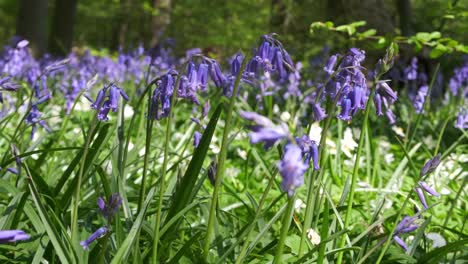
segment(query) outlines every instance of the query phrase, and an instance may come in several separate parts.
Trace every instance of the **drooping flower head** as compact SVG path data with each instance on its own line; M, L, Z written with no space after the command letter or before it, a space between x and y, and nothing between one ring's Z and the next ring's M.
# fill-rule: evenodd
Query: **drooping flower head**
M442 155L438 154L437 155L428 161L427 161L423 167L420 172L420 177L422 177L433 172L437 168L441 161L441 156Z
M424 195L424 193L425 191L428 195L438 197L441 195L438 193L426 183L422 181L419 181L418 184L419 186L415 188L415 191L420 201L424 208L425 209L429 208Z
M30 236L23 231L21 230L0 230L0 244L3 244L13 242L26 240L30 239Z
M405 242L401 239L400 235L402 234L409 233L417 229L420 226L415 221L419 218L415 216L412 217L406 216L403 217L403 218L397 226L395 230L393 238L395 242L399 245L406 251L408 250L408 247Z
M280 82L287 80L288 76L288 71L294 71L294 65L289 54L283 47L280 41L275 38L276 34L270 34L262 36L261 43L251 60L249 62L246 69L247 72L252 75L256 75L261 70L277 75Z
M281 186L282 190L287 193L290 197L294 194L295 190L299 187L304 184L304 178L303 176L307 169L309 165L304 164L301 147L290 143L285 146L285 151L282 160L278 164L278 168L281 175L283 179Z
M262 142L264 143L264 148L267 149L274 145L278 141L289 137L289 131L287 126L283 123L279 125L275 125L271 120L265 117L254 112L248 112L242 111L240 113L241 117L247 120L251 121L255 123L255 125L249 127L252 131L250 134L251 143L254 144Z
M148 113L148 118L158 120L168 116L170 112L171 102L172 97L176 81L178 74L175 70L171 70L159 79L156 84L156 88L154 89L151 101L150 110L149 115Z
M109 85L102 88L98 93L96 98L92 104L91 103L91 108L98 111L97 118L102 121L109 121L108 114L111 111L116 112L118 108L119 104L119 98L121 97L128 102L129 98L124 90L112 83Z
M315 141L310 139L308 135L304 135L301 137L296 139L297 145L301 148L303 157L304 157L304 163L308 166L310 162L311 158L312 160L313 166L315 170L319 170L320 168L318 163L319 161L319 156L318 147Z
M109 229L105 227L102 227L98 229L85 240L80 242L80 244L83 248L85 250L89 250L89 245L97 239L102 237L108 233Z
M97 201L97 202L99 209L103 216L107 219L109 223L112 222L113 217L116 215L122 202L122 198L121 197L118 193L114 193L113 195L106 200L103 199L105 198L99 197Z
M25 123L29 125L31 125L32 129L31 134L31 139L33 139L37 129L37 124L38 124L42 127L48 132L52 132L52 131L47 125L45 121L41 119L42 114L38 109L37 105L32 105L32 106L29 113L28 114L25 119Z

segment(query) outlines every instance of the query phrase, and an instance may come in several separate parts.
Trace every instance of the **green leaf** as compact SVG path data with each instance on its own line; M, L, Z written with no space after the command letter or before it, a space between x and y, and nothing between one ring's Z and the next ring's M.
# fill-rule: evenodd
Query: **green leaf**
M42 222L49 237L54 247L54 250L62 263L77 263L76 259L72 259L72 255L68 254L69 250L73 248L70 244L68 248L64 245L64 243L54 225L52 221L49 217L49 214L53 213L46 210L38 192L33 179L30 175L29 170L25 169L29 175L29 188L34 202ZM66 236L68 234L62 234Z
M154 196L155 188L152 188L149 192L146 198L142 208L135 221L128 235L118 250L111 263L114 264L123 263L127 263L126 260L129 254L132 247L135 242L137 234L139 234L145 214L153 196Z
M429 55L431 59L432 58L437 58L446 53L447 53L448 49L444 45L440 44L437 44L437 46L433 48Z
M219 104L216 109L211 118L207 127L204 132L201 140L199 146L195 150L192 157L185 174L173 195L171 200L172 202L167 214L166 221L169 221L190 202L190 198L198 177L206 156L213 135L222 109L222 104ZM178 225L174 225L167 231L171 231L171 230ZM168 235L172 232L167 232Z
M465 240L462 240L450 243L442 247L438 248L435 249L424 255L419 259L418 258L418 263L438 263L438 261L449 253L461 250L463 248L465 248L464 250L468 250L467 249L463 246L468 243L468 239L463 239Z

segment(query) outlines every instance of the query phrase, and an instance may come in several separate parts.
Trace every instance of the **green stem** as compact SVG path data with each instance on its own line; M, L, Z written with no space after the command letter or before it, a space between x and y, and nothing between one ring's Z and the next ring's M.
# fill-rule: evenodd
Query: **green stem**
M308 192L306 205L304 222L302 230L301 239L299 247L299 258L302 257L302 252L307 231L310 227L314 209L314 197L316 193L314 189L315 179L317 175L318 171L313 170L310 177L308 184ZM324 164L323 156L326 146L326 141L328 128L330 127L331 121L333 117L334 103L330 102L329 103L327 108L329 115L326 119L324 128L323 128L319 145L320 152L319 159L319 163L321 169Z
M344 227L343 225L343 230L347 229L349 224L353 203L354 198L355 186L356 185L359 168L360 163L360 159L364 143L364 137L366 134L367 124L369 116L371 103L373 101L373 97L375 93L375 89L372 89L367 102L360 134L357 152L356 154L350 188L349 199L345 216ZM336 264L341 264L344 251L339 251ZM346 234L344 234L338 247L339 248L343 248L345 244L346 238Z
M232 94L230 98L228 108L226 114L225 125L223 133L222 143L218 160L218 165L212 199L210 209L209 217L207 227L207 232L205 240L203 255L205 260L209 259L208 258L210 245L214 229L214 225L218 196L225 168L225 162L227 154L227 150L229 141L229 132L231 131L231 127L232 113L234 108L235 100L237 95L242 74L246 65L247 58L243 58L242 64L236 77L234 85Z
M141 209L145 198L146 188L146 179L148 167L148 163L150 152L152 134L152 130L154 121L152 118L147 118L146 130L145 145L145 152L144 157L143 172L140 191L139 196L138 209L138 213ZM151 93L149 93L148 102L148 113L149 113L151 102Z
M154 237L153 248L152 263L157 263L159 238L160 234L160 230L161 216L162 210L163 196L165 189L165 181L167 170L168 157L169 151L169 147L173 117L173 109L174 111L177 95L177 93L181 77L181 75L178 75L177 80L174 87L174 91L171 100L171 106L169 112L168 118L167 119L166 132L163 163L162 170L162 174L160 182L160 188L156 219L154 231L155 233Z
M90 144L97 124L97 113L96 113L87 136L83 151L83 155L81 160L77 183L75 191L75 194L73 198L73 205L71 213L71 239L72 243L77 242L78 228L78 208L80 197L81 183L83 176L85 163L89 149Z
M245 241L237 258L236 263L237 264L243 263L243 260L247 251L249 245L251 233L259 216L261 215L262 208L268 194L274 182L274 178L277 172L277 170L276 169L274 173L269 173L270 178L267 186L262 196L258 205L257 210L254 217L251 222L252 223L249 227L246 232L246 241Z
M294 194L293 196L292 196L288 198L288 202L286 210L283 216L281 233L276 250L275 258L273 263L276 264L283 263L282 258L284 245L289 229L294 210L295 196Z

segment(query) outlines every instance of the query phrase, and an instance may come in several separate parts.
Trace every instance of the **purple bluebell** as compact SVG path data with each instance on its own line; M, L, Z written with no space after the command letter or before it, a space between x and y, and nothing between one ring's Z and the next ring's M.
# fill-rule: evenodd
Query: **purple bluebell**
M57 61L51 63L45 67L42 73L43 75L47 75L56 71L63 70L65 67L70 61L70 59L68 58L67 58Z
M32 140L37 129L36 125L38 124L42 127L48 132L50 133L52 131L47 125L45 121L39 118L43 115L42 114L39 110L36 105L32 105L30 111L27 115L25 119L25 123L29 125L31 125L32 129L31 134L31 138Z
M449 83L449 87L451 92L454 96L458 96L459 94L463 97L467 97L468 95L468 60L464 65L454 70L454 74L450 80Z
M416 95L413 99L413 105L415 109L418 114L422 113L424 109L423 110L425 100L428 92L428 86L426 85L424 85L420 87Z
M422 181L419 181L418 184L419 186L415 188L415 190L424 208L425 209L429 208L428 207L424 194L425 191L428 195L438 197L441 195L438 193L426 183Z
M438 154L437 155L428 161L427 161L423 167L420 172L420 177L422 177L433 172L437 168L441 161L441 156L442 155Z
M258 71L263 70L263 72L269 72L274 75L278 77L279 82L285 82L288 78L288 72L295 72L294 65L289 54L283 47L281 43L276 39L274 34L271 34L262 36L261 43L254 55L247 65L246 72L251 76L256 75Z
M11 77L7 76L0 79L0 103L3 103L3 98L2 91L13 91L13 92L19 89L20 85L15 82L11 80Z
M98 93L95 100L91 103L91 108L98 111L97 118L102 121L108 121L108 113L111 111L116 112L118 108L119 104L119 98L121 97L125 100L130 100L124 90L112 83L109 85L102 88Z
M210 76L217 88L223 88L227 80L223 73L222 72L220 67L217 61L213 60L213 62L212 60L209 67L210 72Z
M417 229L420 226L415 221L419 218L415 216L412 217L406 216L403 217L403 218L397 226L394 233L393 238L395 242L399 245L407 252L408 248L405 242L401 239L400 235L402 234L409 233Z
M404 78L409 81L412 80L416 80L418 76L417 72L418 66L418 59L415 57L413 57L409 66L405 68L404 73Z
M428 194L432 196L438 197L441 195L438 193L426 183L422 181L419 181L418 183L421 189L428 193Z
M255 125L249 127L252 131L250 134L251 143L254 144L262 142L264 143L264 148L268 149L278 141L289 137L289 131L287 126L283 123L280 125L276 125L268 118L258 114L254 112L248 112L242 111L240 113L241 117L247 120L251 121L255 123Z
M337 62L338 56L337 54L331 56L330 57L327 62L325 67L322 69L326 72L331 75L332 74L335 72L334 70L336 62Z
M198 147L199 144L201 140L202 134L200 132L196 131L194 133L194 138L193 145L195 148Z
M175 70L171 70L163 76L161 78L156 84L156 88L154 89L151 101L150 110L148 118L152 119L159 120L169 115L171 105L170 105L173 93L176 80L175 79L178 74Z
M83 248L85 250L89 250L89 245L93 242L99 238L100 238L107 234L109 230L105 227L102 227L98 229L85 240L80 242L80 244Z
M122 198L121 197L118 193L114 193L107 200L103 200L105 199L101 197L98 198L97 202L99 209L103 216L107 219L109 223L111 223L113 218L117 213L122 202Z
M209 66L207 63L203 62L198 65L197 73L198 79L198 83L202 91L206 91L208 79L208 72Z
M26 240L30 239L30 236L23 231L21 230L0 230L0 244L3 244L13 242Z
M428 204L427 203L423 192L421 188L417 187L416 186L415 191L424 209L427 209L428 208Z
M364 109L368 98L369 91L367 88L367 81L365 76L362 71L363 67L361 65L365 58L365 52L356 48L351 48L345 56L343 57L335 71L334 75L327 79L327 83L323 86L325 90L320 99L321 100L325 99L325 96L329 96L332 100L337 101L337 105L341 108L340 113L336 116L340 119L346 121L350 121L357 112ZM328 66L326 66L324 70L329 71ZM333 62L333 58L329 59Z
M303 161L301 148L299 146L290 143L285 146L285 151L282 160L278 164L278 168L281 175L283 179L281 186L282 190L287 193L290 197L294 195L295 190L299 187L304 184L304 178L303 176L306 171L308 167Z
M319 122L325 118L327 117L327 115L325 111L318 102L312 102L312 119L317 122Z
M210 105L209 101L207 101L203 104L202 115L203 118L208 116L209 111L210 109Z
M455 127L459 129L468 129L468 108L463 109L462 107L459 112L457 117L457 121L456 122Z
M315 170L319 170L320 168L318 162L319 164L319 154L318 147L315 141L310 139L308 135L303 135L302 137L298 138L296 138L296 142L301 149L304 157L304 162L307 166L309 164L311 159L312 159L313 166Z

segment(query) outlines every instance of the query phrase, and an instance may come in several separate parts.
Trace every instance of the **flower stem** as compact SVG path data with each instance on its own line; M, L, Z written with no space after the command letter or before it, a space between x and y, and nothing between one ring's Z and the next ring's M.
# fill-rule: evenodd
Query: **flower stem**
M218 165L212 199L210 209L209 217L207 227L207 232L205 240L203 255L205 260L207 260L212 236L213 235L216 210L219 192L223 176L224 176L225 164L227 153L229 134L231 130L231 126L232 114L234 107L235 101L239 88L241 77L245 67L247 59L243 58L242 64L236 77L234 85L232 94L230 98L228 108L226 114L225 125L223 133L222 143L218 160Z
M279 241L276 250L275 258L273 263L276 264L283 263L282 260L283 250L285 242L289 229L291 222L292 217L294 210L295 195L292 195L294 196L288 198L288 202L286 210L283 216L281 232Z
M349 199L347 207L343 229L346 230L348 227L350 219L353 203L354 197L355 187L357 180L358 172L360 163L360 159L362 151L364 144L364 136L366 135L365 131L367 128L367 124L369 117L371 102L373 101L373 97L375 93L375 89L372 89L367 102L362 125L359 139L359 143L356 155L355 160L351 182L350 188ZM346 239L346 234L344 234L339 244L338 249L344 247ZM341 264L343 256L343 251L338 252L337 264Z
M169 114L167 119L166 132L165 142L163 163L162 170L162 174L160 182L160 188L156 219L154 231L155 232L153 246L152 263L157 263L158 250L160 225L161 221L161 215L163 199L163 195L165 190L165 180L167 171L167 167L169 150L169 145L170 141L171 131L173 120L173 116L177 95L177 93L181 77L181 75L178 75L177 80L175 84L173 94L171 100L171 106L169 110Z
M303 248L307 231L310 227L314 209L314 202L313 202L315 194L316 193L314 189L315 181L318 171L313 170L310 177L308 184L308 190L304 222L302 230L301 239L299 247L299 258L302 256ZM334 116L333 114L334 106L330 101L328 105L328 110L329 116L326 118L324 128L323 128L319 145L320 152L319 159L319 163L321 169L324 164L324 159L323 159L326 141L326 137L329 126L330 128L331 121Z
M77 238L78 232L78 208L80 197L81 183L83 176L85 163L93 135L94 135L94 131L97 125L97 113L96 113L87 136L83 151L83 155L81 160L75 192L73 199L73 203L71 214L71 240L74 245L78 242Z

